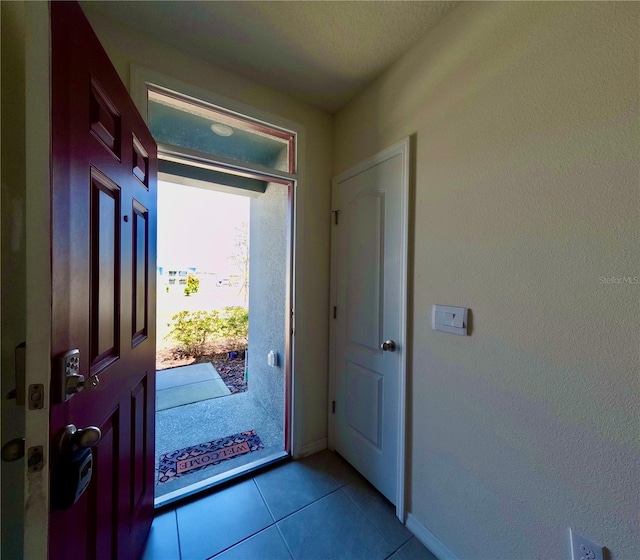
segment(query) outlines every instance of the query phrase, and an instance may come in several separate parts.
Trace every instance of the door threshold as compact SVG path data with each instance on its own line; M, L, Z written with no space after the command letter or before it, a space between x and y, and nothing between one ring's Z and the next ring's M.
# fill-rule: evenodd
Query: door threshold
M207 479L163 495L154 499L154 509L159 509L178 501L188 498L198 493L228 482L234 479L281 461L290 457L289 453L283 451L269 456L214 476Z

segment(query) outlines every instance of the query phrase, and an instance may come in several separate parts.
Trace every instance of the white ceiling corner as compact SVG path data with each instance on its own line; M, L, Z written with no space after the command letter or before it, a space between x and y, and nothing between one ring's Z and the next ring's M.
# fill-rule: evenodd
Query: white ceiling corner
M338 111L408 50L454 6L457 2L421 1L168 1L82 1L85 11L97 13L116 23L210 63L278 90L331 113Z

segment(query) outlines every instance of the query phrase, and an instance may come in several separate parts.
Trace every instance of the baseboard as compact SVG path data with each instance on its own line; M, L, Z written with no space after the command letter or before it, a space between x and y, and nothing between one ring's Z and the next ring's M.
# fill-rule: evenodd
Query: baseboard
M299 459L326 449L328 444L327 438L323 438L312 442L303 446L300 452L294 458Z
M460 560L454 553L410 513L409 512L406 522L406 526L422 544L423 544L435 555L438 560Z

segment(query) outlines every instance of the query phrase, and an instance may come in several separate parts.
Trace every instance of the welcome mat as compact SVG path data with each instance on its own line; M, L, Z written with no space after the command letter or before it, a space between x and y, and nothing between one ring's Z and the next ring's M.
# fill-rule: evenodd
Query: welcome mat
M168 482L192 473L248 453L260 450L265 448L255 430L250 430L219 439L174 451L161 455L159 461L159 471L158 484Z

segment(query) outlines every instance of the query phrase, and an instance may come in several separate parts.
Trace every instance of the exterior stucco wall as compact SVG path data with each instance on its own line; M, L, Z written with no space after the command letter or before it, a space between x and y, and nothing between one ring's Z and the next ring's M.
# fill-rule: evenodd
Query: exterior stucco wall
M248 390L278 424L284 425L285 383L285 336L287 320L286 294L287 284L287 212L288 198L286 186L270 183L264 194L251 200L250 217L250 268ZM272 367L267 364L267 354L273 350L278 354L278 366Z

